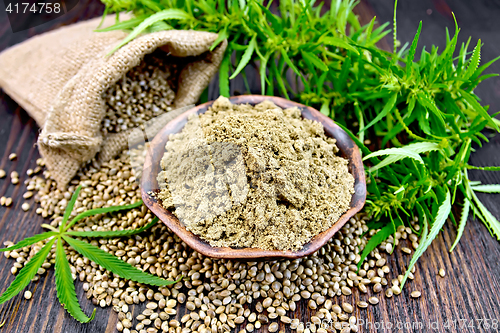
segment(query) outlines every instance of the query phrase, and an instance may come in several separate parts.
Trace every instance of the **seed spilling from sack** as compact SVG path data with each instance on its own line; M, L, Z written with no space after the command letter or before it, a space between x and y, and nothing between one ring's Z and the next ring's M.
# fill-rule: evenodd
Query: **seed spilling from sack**
M176 83L175 79L177 78L180 66L180 62L179 58L168 56L162 50L158 50L150 54L146 55L140 65L133 68L128 72L113 86L102 95L106 103L106 113L102 123L102 130L105 136L109 133L116 133L134 128L163 113L171 110L170 106L175 97Z

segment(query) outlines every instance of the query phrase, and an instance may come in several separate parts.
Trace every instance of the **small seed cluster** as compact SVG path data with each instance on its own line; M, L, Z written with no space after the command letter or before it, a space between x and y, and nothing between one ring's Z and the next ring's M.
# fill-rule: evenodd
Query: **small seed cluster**
M379 303L379 293L388 297L400 294L401 275L389 283L388 276L390 272L383 252L391 253L403 238L417 242L410 228L400 227L395 234L373 251L357 273L356 266L360 259L360 251L365 245L368 237L377 232L373 230L366 235L368 217L360 214L350 220L327 244L314 254L297 260L279 260L263 262L246 262L210 259L194 251L161 223L143 234L128 238L91 240L91 243L144 271L171 280L184 279L172 286L157 288L122 279L67 248L73 278L82 281L87 297L96 305L103 307L111 306L118 314L117 330L127 333L180 332L215 332L230 331L251 332L267 327L268 332L276 332L285 325L300 333L327 332L322 325L326 322L337 332L358 332L357 319L354 314L355 304L360 310ZM93 162L78 173L66 192L58 190L48 171L44 171L43 177L35 175L28 183L29 190L35 193L35 200L40 206L36 211L43 216L51 218L53 227L58 225L68 201L77 185L83 186L73 214L97 207L128 204L140 200L140 191L128 157L133 154L135 163L144 150L138 149L100 166ZM89 218L74 226L74 230L113 230L139 227L151 221L153 215L144 206L127 212ZM4 253L16 261L12 269L13 275L45 244L37 243L32 247ZM315 314L310 318L292 318L300 303L305 304ZM356 288L360 291L358 303L343 302L336 305L336 296L350 296ZM41 276L54 262L54 250L38 272ZM147 303L144 311L133 318L132 305ZM185 314L178 313L180 303L186 309Z
M26 173L28 177L38 173L42 170L43 164L44 166L42 159L37 159L37 166L34 170L29 168ZM10 174L11 183L14 185L20 184L20 174L16 171L12 171ZM0 199L0 205L3 206L8 207L12 206L13 202L12 198L3 196ZM24 211L28 211L31 207L28 202L24 202L21 207ZM23 199L29 199L33 196L32 192L29 191L23 194ZM7 177L7 173L4 169L0 169L0 179ZM8 156L10 160L15 160L18 154L12 153Z
M104 134L121 132L136 127L153 118L167 111L171 110L170 106L174 99L175 80L180 67L175 61L173 57L160 56L157 52L164 52L162 51L157 51L151 54L146 55L141 64L133 68L128 72L116 84L106 91L103 95L106 105L106 114L102 123L102 130ZM165 59L168 59L169 64L167 65Z
M82 184L82 189L74 207L72 217L86 210L107 206L131 204L141 199L139 188L135 178L132 174L132 168L127 154L122 154L119 158L106 163L97 169L95 161L79 172L65 192L58 189L55 181L50 178L50 172L45 170L42 176L35 174L27 182L27 191L23 196L28 197L34 196L35 202L40 205L35 212L44 217L50 217L52 226L58 227L66 206L77 186ZM120 213L109 217L95 217L86 219L82 223L75 225L74 229L79 231L102 230L114 230L128 228L139 228L152 220L152 215L147 210L145 206L140 209L130 211L124 214ZM17 273L31 257L43 247L44 243L40 241L30 248L26 247L22 249L4 253L7 258L12 258L16 260L11 270L13 274ZM36 276L35 280L54 264L55 256L55 248L53 248L50 255ZM143 159L144 154L135 153L134 158ZM76 279L76 271L74 266L71 271ZM12 246L13 242L5 242L4 246ZM43 161L39 160L38 164L43 166ZM138 151L146 151L139 147Z

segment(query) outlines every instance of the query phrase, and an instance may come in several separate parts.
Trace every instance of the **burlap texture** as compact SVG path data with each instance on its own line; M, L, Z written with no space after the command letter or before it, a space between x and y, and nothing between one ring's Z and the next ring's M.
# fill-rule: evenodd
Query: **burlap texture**
M101 19L95 19L61 28L32 38L5 51L0 54L0 87L31 115L42 129L38 139L39 150L59 187L65 187L83 164L97 155L100 162L108 160L129 146L129 130L102 137L101 124L105 114L105 104L101 95L128 71L139 64L145 55L159 48L176 57L196 56L180 72L173 107L179 108L196 102L218 69L226 47L226 40L212 51L208 50L217 37L217 34L202 32L173 30L146 34L133 40L110 56L105 56L128 34L122 31L94 32ZM114 17L107 17L103 26L108 26L113 23Z

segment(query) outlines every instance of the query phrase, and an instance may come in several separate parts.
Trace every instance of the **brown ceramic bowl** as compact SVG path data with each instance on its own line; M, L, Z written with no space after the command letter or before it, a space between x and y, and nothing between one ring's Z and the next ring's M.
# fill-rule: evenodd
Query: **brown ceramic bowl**
M207 256L217 258L255 260L285 258L299 258L313 253L319 249L356 213L364 206L366 195L366 187L364 170L359 149L346 132L337 125L329 118L312 108L278 97L251 95L244 95L230 98L232 104L249 104L254 105L268 99L281 108L297 107L301 109L303 118L315 120L323 124L326 135L335 138L342 155L349 160L349 171L353 174L355 181L355 192L352 198L349 210L342 215L340 219L327 230L317 235L300 250L296 251L263 250L258 248L241 248L213 247L208 243L186 229L179 221L173 213L165 209L158 200L147 193L158 189L157 176L160 171L160 161L165 151L165 146L170 134L180 132L185 125L190 114L203 114L214 102L208 102L188 110L171 121L155 136L151 143L145 160L141 191L143 200L148 208L188 245L197 251Z

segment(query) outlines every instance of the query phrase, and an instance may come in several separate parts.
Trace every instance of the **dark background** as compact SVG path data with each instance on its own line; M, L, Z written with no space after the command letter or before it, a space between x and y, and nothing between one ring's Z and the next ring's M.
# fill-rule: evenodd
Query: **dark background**
M389 299L382 297L379 305L365 310L356 309L356 316L370 323L411 324L419 321L425 325L423 330L413 328L393 329L360 329L361 332L496 332L500 329L488 329L479 327L479 321L486 319L500 320L498 310L500 306L500 244L490 236L483 224L469 218L462 240L453 253L448 253L456 235L455 228L449 223L417 264L416 279L408 283L402 295ZM418 47L436 45L442 49L445 44L445 26L454 34L453 10L461 29L459 41L465 41L472 35L471 46L475 45L479 37L483 43L481 61L487 62L500 54L500 0L400 0L397 12L398 18L398 38L402 43L411 42L421 19L424 23ZM1 332L115 332L117 316L110 308L104 309L98 308L95 320L89 324L79 324L64 311L56 297L52 270L46 277L28 287L33 293L33 298L28 302L20 295L14 299L13 306L7 314L5 305L0 306L0 323L2 318L8 319ZM35 145L38 129L35 123L16 103L0 89L0 167L8 173L15 170L21 174L21 182L26 179L26 169L35 167L35 161L39 156ZM33 209L26 213L21 210L24 186L13 186L4 178L0 183L0 196L13 197L13 207L0 207L0 244L7 240L18 241L41 231L42 218L35 214ZM97 0L80 0L76 7L64 15L44 24L22 31L13 33L3 5L0 1L0 51L33 36L58 27L101 15L105 7ZM364 24L376 14L379 22L393 21L393 0L362 0L356 10ZM472 155L471 163L479 166L500 165L500 134ZM493 78L484 82L476 91L485 104L491 104L491 113L500 110L500 78ZM4 291L13 279L10 269L14 261L0 258L0 291ZM410 258L397 250L389 259L393 278L403 271ZM487 194L479 196L496 217L500 218L500 195ZM471 172L472 178L487 183L500 183L500 172L476 172ZM77 292L85 313L91 313L93 306L84 296L81 283L77 282ZM367 296L355 293L352 297L341 297L333 300L340 303L346 300L353 302L359 299L367 300ZM461 328L445 327L446 320L467 321L467 327ZM290 317L308 319L311 314L302 306ZM217 83L212 82L209 91L209 99L216 99L218 90ZM232 84L232 91L243 91L243 82L235 80ZM422 290L422 297L414 300L408 296L412 290ZM257 71L248 70L249 82L258 82ZM384 47L392 48L392 35L380 44ZM490 67L490 72L500 73L500 62ZM447 274L446 278L437 277L437 270L444 268ZM9 161L8 155L14 152L18 154L17 160ZM136 306L134 310L136 316L142 309ZM180 309L179 317L185 312ZM433 321L436 326L430 326Z

